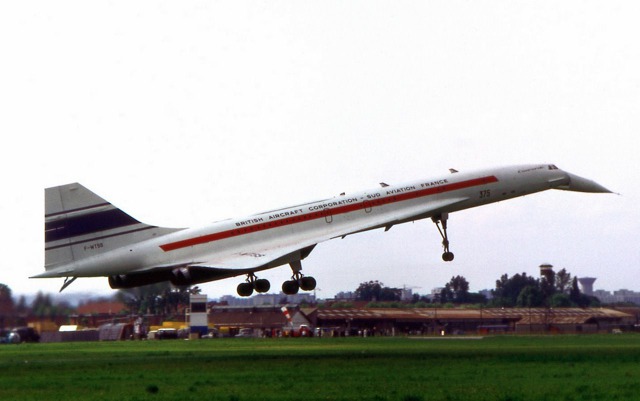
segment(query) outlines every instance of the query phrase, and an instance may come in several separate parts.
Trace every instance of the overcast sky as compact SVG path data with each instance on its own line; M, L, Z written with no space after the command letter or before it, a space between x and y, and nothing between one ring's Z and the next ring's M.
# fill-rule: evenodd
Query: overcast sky
M425 294L459 274L466 277L474 291L493 287L502 273L538 275L538 265L548 262L577 276L597 276L595 288L640 290L640 177L638 166L640 147L640 1L227 1L81 1L3 2L0 8L0 167L2 174L0 249L0 282L9 285L15 294L58 291L63 279L27 279L44 270L43 231L44 188L78 181L142 221L159 226L191 226L374 187L380 182L396 183L448 174L448 167L461 170L522 163L556 163L560 168L597 181L622 196L550 191L450 215L449 230L455 262L441 262L441 238L429 219L320 244L303 263L303 272L318 279L318 297L328 297L372 279ZM110 295L107 279L79 279L66 291ZM211 298L234 293L240 277L201 286ZM277 289L292 274L287 265L261 274Z

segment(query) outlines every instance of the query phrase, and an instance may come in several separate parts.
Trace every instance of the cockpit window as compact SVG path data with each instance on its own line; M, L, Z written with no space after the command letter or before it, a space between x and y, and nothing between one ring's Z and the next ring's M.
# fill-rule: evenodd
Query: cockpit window
M552 164L553 165L549 165L548 168L550 170L559 170L557 166L556 168L556 166Z

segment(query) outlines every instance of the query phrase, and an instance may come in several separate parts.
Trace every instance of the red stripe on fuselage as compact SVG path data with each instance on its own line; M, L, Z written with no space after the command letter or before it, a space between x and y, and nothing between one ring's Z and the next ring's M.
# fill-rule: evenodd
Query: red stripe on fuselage
M497 176L487 176L480 178L407 192L389 195L385 197L372 199L343 206L333 207L329 207L313 212L285 218L268 222L263 222L252 225L240 227L228 230L191 238L162 245L159 247L166 252L225 239L247 234L290 225L294 224L352 212L369 208L386 205L432 195L439 194L486 184L498 182Z

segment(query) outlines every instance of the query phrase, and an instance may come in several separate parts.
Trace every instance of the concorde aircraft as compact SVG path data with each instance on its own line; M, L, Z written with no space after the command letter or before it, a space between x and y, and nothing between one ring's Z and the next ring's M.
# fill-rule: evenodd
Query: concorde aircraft
M447 262L454 260L447 233L447 217L453 212L551 189L598 193L611 193L599 184L564 171L551 164L511 166L465 173L451 169L448 175L396 185L381 183L378 188L256 214L244 218L226 220L195 228L179 229L151 226L138 221L81 185L76 183L45 189L45 272L32 278L66 278L60 292L79 277L106 276L112 289L128 288L166 281L176 286L185 286L232 277L246 275L246 281L238 285L237 290L240 296L249 296L255 291L261 293L269 291L270 282L255 275L260 271L288 264L293 272L291 279L282 284L284 294L295 294L300 290L309 291L317 287L314 277L302 275L302 262L320 242L374 229L389 230L393 225L429 218L435 223L442 237L443 260Z

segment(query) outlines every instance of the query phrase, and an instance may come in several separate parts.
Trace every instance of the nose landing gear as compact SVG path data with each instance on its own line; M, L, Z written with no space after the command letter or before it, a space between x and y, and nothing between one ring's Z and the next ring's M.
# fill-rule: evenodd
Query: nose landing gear
M444 251L442 255L442 259L446 262L450 262L454 260L454 255L449 249L449 242L447 232L447 227L448 213L441 213L443 214L432 217L432 220L436 225L441 236L443 240L442 243ZM440 227L440 223L442 224L442 228Z

